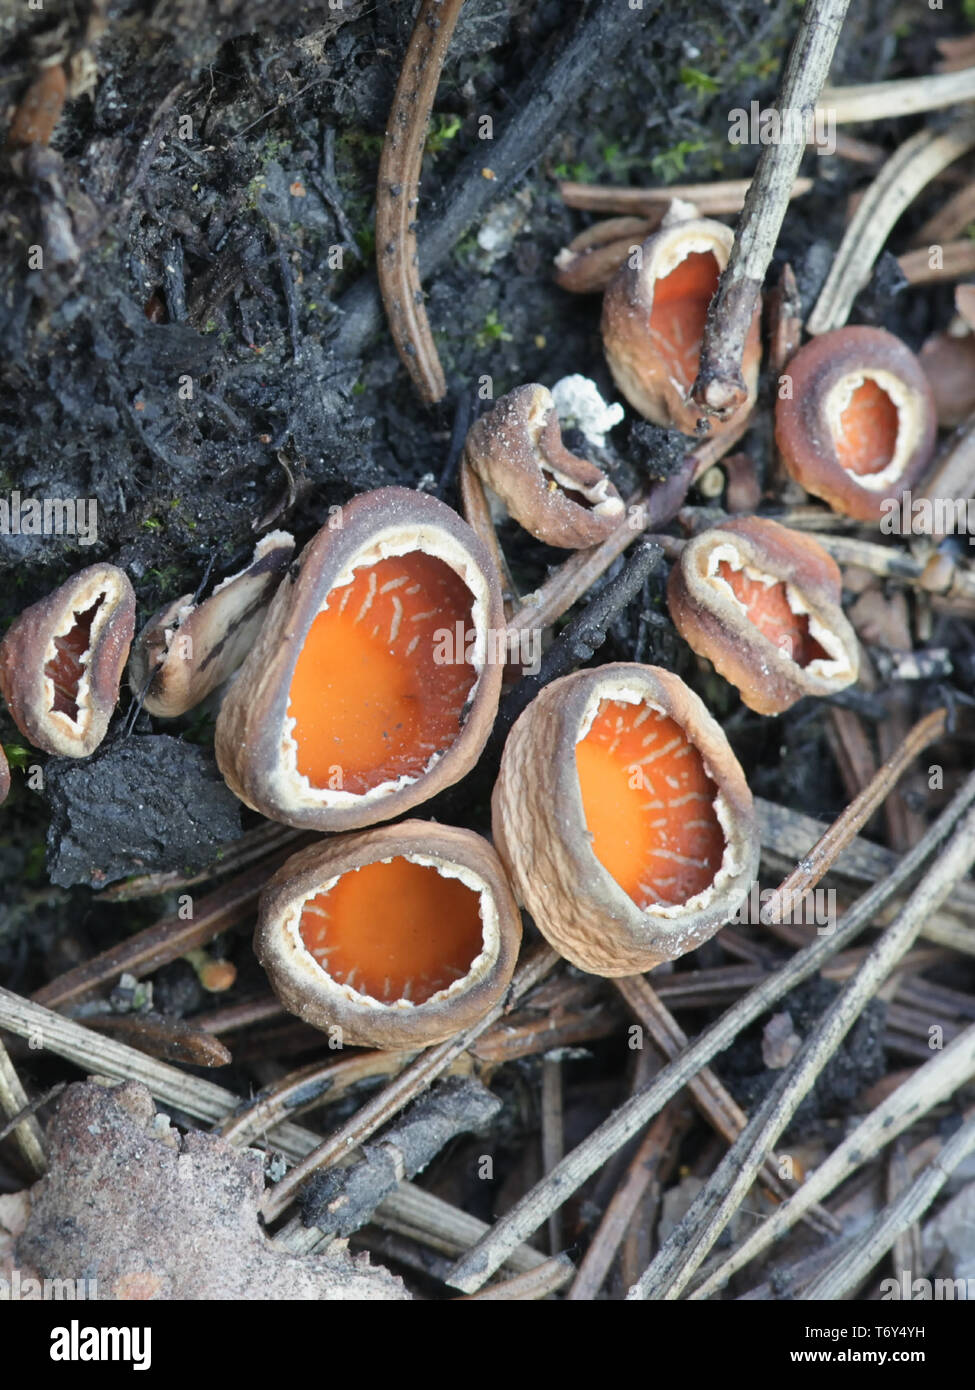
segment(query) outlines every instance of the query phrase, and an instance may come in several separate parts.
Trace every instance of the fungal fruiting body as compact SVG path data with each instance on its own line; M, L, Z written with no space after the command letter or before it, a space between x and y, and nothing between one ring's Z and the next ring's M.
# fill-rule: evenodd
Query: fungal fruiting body
M262 893L254 948L284 1006L321 1030L340 1028L343 1043L383 1048L416 1048L440 1041L478 1021L503 995L514 969L521 938L520 916L501 864L491 846L474 832L413 820L325 840L290 858Z
M287 532L275 531L261 538L247 567L219 583L205 601L194 606L192 595L184 595L155 614L144 627L134 645L129 663L129 683L134 695L144 697L145 708L156 717L174 718L195 707L238 668L252 647L263 622L268 603L293 554L294 540Z
M0 745L0 804L3 804L9 793L11 783L9 765L4 749Z
M623 516L625 506L615 486L596 464L572 454L565 446L552 394L543 386L532 382L500 398L491 410L472 425L466 440L464 458L479 476L502 500L513 518L538 539L557 547L582 548L597 544L611 533Z
M640 973L697 947L733 916L754 879L758 860L758 841L752 797L726 737L697 697L677 676L656 667L619 663L579 672L548 684L516 722L507 741L492 802L493 836L517 894L553 947L578 967L604 977Z
M679 632L696 653L711 660L720 673L739 689L744 703L761 714L779 714L805 695L827 696L855 682L859 673L859 648L856 636L841 608L842 577L838 565L817 541L770 520L743 516L702 532L685 545L668 581L668 607Z
M930 387L915 355L897 338L883 329L855 326L827 332L805 344L790 361L776 403L775 439L790 474L808 491L828 502L837 511L864 522L879 522L885 500L899 497L920 477L931 458L936 438L936 411Z
M731 229L705 218L667 222L626 260L607 288L603 304L602 331L605 354L617 386L635 409L657 424L693 435L704 412L688 398L697 376L708 308L734 243ZM727 420L710 422L715 436L738 428L756 400L761 349L759 331L760 305L756 305L743 352L742 373L747 393L745 401Z
M118 699L119 685L134 633L135 595L126 574L115 566L100 563L83 570L48 596L20 614L0 643L0 686L15 724L33 745L59 757L88 757L104 738Z
M294 572L280 584L258 639L231 686L218 716L215 744L218 763L230 788L247 804L271 818L299 827L335 830L359 828L403 813L461 778L478 758L496 715L504 662L495 658L496 634L505 633L500 582L493 560L469 527L446 505L429 496L401 488L386 488L354 498L306 547Z
M975 336L963 319L956 319L947 331L934 334L925 341L918 357L932 392L939 427L953 429L963 424L975 409Z

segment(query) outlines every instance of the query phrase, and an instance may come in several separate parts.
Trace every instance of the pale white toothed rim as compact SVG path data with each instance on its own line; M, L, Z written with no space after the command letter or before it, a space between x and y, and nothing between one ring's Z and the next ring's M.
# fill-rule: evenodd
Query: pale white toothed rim
M483 946L464 974L420 1003L404 997L394 1001L380 1000L332 977L304 943L301 932L301 918L305 907L318 896L328 893L347 874L356 873L366 865L356 865L331 877L316 888L300 895L277 926L285 942L283 953L290 954L290 969L324 995L354 1003L359 1007L396 1013L450 1001L487 976L498 960L500 941L497 909L489 886L470 869L437 856L415 852L405 852L370 862L388 864L398 857L418 865L434 868L442 877L458 879L478 895Z

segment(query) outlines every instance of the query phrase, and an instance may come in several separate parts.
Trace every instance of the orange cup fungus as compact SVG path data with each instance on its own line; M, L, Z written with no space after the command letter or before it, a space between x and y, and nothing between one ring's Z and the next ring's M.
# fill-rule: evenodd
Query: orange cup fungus
M15 724L33 745L57 757L88 757L102 742L118 700L119 684L134 633L135 595L125 572L109 564L97 564L83 570L48 596L19 614L0 643L0 686Z
M334 830L357 828L397 816L462 778L479 756L496 714L504 663L494 650L505 629L499 576L492 558L470 528L448 506L427 495L394 486L356 497L305 547L295 574L281 583L259 637L224 700L217 722L215 744L218 763L229 786L245 803L269 817L298 827Z
M855 326L827 332L805 344L789 362L785 380L790 388L776 400L775 438L789 473L808 491L828 502L836 511L865 522L879 522L886 499L898 498L921 476L931 459L936 439L936 410L931 390L917 357L896 337L883 329Z
M693 218L667 222L632 254L610 282L603 301L602 332L605 354L617 386L628 400L647 420L693 435L704 412L687 398L697 376L708 309L730 254L734 234L726 225L707 219ZM738 427L756 400L761 349L759 332L760 304L756 306L745 344L741 369L748 397L726 421L711 421L711 432L716 436Z
M521 919L498 857L486 841L473 832L421 821L409 821L335 838L293 855L273 878L261 896L255 950L284 1006L321 1030L340 1027L344 1043L384 1048L419 1048L442 1040L480 1020L502 996L510 981L520 945Z
M835 561L817 541L770 520L743 516L701 533L685 545L668 582L668 606L679 632L696 653L711 660L719 672L739 689L744 703L761 714L779 714L805 695L830 695L856 681L859 671L859 645L840 605L843 578Z
M612 977L642 972L699 946L733 916L755 878L759 847L751 793L727 739L697 696L675 675L655 667L620 662L576 673L548 684L516 722L506 743L492 804L494 840L518 895L551 945L570 961L590 973Z

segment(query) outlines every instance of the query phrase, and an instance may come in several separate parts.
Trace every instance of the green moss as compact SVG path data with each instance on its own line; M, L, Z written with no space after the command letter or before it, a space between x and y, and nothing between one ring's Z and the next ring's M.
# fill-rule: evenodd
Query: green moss
M691 66L683 66L679 72L679 78L682 84L701 94L710 95L718 92L721 88L720 82L702 71Z
M17 744L10 744L3 746L9 767L20 769L27 767L30 763L36 760L37 755L35 751Z
M660 152L651 159L651 168L655 176L665 183L674 182L685 173L687 158L691 155L698 153L706 148L706 142L702 140L682 140L670 149Z
M486 315L482 326L475 336L475 343L478 348L484 349L494 342L506 342L512 340L512 336L505 328L499 319L496 311L492 309Z
M45 863L45 845L42 839L31 846L26 856L22 873L24 880L31 884L47 882Z
M373 222L366 222L355 229L355 241L360 254L364 261L369 262L373 260L375 255L375 228Z
M584 183L595 181L595 173L586 162L565 163L561 162L553 167L552 174L559 180Z
M435 114L431 118L429 131L425 144L425 151L435 157L454 139L461 129L462 123L461 117L453 114Z

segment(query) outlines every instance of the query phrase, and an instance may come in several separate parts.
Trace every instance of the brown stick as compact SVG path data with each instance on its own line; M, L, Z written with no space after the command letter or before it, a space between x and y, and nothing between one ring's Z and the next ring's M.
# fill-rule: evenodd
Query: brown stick
M563 182L559 184L559 192L567 206L582 210L642 215L651 218L659 217L674 199L694 203L703 216L734 213L743 208L752 180L743 179L701 184L673 185L656 188L619 188L608 185ZM801 197L812 188L814 182L806 177L794 180L789 197Z
M908 252L898 258L898 263L902 272L911 284L939 283L959 279L975 271L975 244L968 240L958 240L938 245L940 252L937 264L932 265L929 246Z
M633 976L612 980L614 984L634 1014L649 1033L656 1046L667 1061L673 1061L688 1044L688 1038L645 977ZM732 1145L744 1128L748 1117L740 1108L712 1069L704 1067L688 1083L688 1088L700 1113L721 1137ZM778 1199L788 1196L792 1190L779 1178L779 1158L771 1152L762 1169L763 1181ZM817 1215L821 1225L838 1230L827 1213L819 1211Z
M558 963L558 957L550 948L540 947L521 964L505 998L477 1023L446 1042L427 1049L377 1096L362 1106L351 1119L326 1138L319 1147L305 1157L265 1196L262 1211L267 1224L278 1218L293 1199L303 1182L313 1173L334 1163L349 1152L355 1145L363 1142L425 1089L479 1036Z
M881 766L872 781L833 823L817 843L782 883L769 903L761 909L760 919L763 925L781 921L786 906L821 880L841 853L878 808L920 752L941 736L947 724L947 711L940 707L917 723L910 731L894 754Z
M695 403L720 419L729 418L748 397L741 369L745 341L787 207L805 145L801 138L764 147L736 231L730 256L709 309L697 378L691 393ZM835 47L850 0L807 0L789 57L776 108L780 113L811 112L827 77Z
M423 0L412 34L391 107L379 168L377 187L376 240L377 275L383 303L396 348L423 402L430 404L442 400L446 393L445 379L424 306L417 264L416 217L424 141L442 67L463 0Z
M141 978L163 965L210 941L253 910L260 892L271 875L302 842L296 842L195 903L193 917L186 921L178 914L165 917L152 926L58 977L35 994L34 1001L53 1009L75 1001L126 972Z

